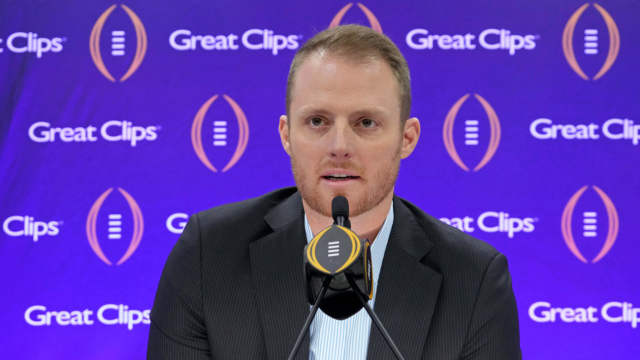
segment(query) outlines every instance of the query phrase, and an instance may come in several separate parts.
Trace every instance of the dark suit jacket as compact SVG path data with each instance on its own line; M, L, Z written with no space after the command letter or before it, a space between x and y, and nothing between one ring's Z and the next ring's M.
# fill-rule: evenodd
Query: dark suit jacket
M295 188L286 188L254 199L215 208L193 215L168 258L158 288L152 312L148 348L148 359L286 359L309 311L303 287L302 255L306 240L301 199ZM403 199L394 196L394 221L382 266L374 309L406 359L506 359L520 359L518 317L505 257L489 245L438 221ZM371 328L367 359L394 359L393 355L376 328ZM308 359L308 335L296 359Z

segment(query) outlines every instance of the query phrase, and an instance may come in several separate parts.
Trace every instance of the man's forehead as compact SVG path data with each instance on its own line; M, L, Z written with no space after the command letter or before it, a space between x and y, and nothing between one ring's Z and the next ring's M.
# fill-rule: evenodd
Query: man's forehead
M321 65L330 66L337 64L347 64L356 67L366 67L371 64L375 63L386 64L382 59L382 58L372 53L368 54L360 54L356 55L345 51L339 51L324 49L319 49L304 57L299 65L299 70L304 67L323 66Z
M398 86L390 69L385 69L386 64L382 62L370 62L366 64L347 62L342 59L334 57L318 57L311 59L300 68L292 93L292 106L297 107L309 104L344 105L350 108L365 106L369 108L376 106L384 107L397 106L398 96Z
M343 56L325 52L326 53L313 54L302 63L297 72L292 89L294 93L311 89L318 90L322 89L331 90L335 87L337 87L348 92L349 89L358 89L364 86L376 86L376 82L386 82L385 86L391 86L397 89L397 83L391 69L385 62L380 59L372 58L362 58L358 60ZM393 81L394 85L388 84Z

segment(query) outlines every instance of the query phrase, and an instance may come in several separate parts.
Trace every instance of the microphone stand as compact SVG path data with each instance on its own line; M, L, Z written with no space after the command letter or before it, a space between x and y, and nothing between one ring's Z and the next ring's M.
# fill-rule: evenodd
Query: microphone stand
M391 349L394 354L396 359L400 360L404 360L404 358L379 319L375 313L370 307L367 300L364 296L359 290L355 281L350 274L345 273L347 279L354 292L356 292L358 298L381 334L388 345Z
M298 336L295 344L288 357L288 360L292 360L294 359L305 336L316 314L318 309L321 302L324 298L326 294L329 285L332 278L331 276L324 276L323 282L321 290L308 316L307 317L303 327Z
M379 319L375 313L370 307L367 300L360 291L354 279L349 274L345 273L346 278L363 306L390 348L394 354L396 359L400 360L404 360L404 358ZM321 290L308 316L307 317L303 327L298 336L294 346L289 355L287 360L292 360L294 359L315 315L316 315L319 305L324 298L331 280L333 276L325 276L323 282Z

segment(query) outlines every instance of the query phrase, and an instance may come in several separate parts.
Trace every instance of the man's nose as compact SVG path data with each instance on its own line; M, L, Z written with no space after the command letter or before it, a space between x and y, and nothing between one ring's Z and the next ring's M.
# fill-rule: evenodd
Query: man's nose
M332 131L330 132L329 151L330 156L337 160L352 158L353 144L352 130L347 122L337 121L334 125Z

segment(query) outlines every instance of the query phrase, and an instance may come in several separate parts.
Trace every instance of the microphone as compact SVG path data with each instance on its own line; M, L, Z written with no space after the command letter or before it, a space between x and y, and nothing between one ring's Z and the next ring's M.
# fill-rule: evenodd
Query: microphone
M332 217L334 220L334 224L346 227L350 229L351 225L349 219L348 220L349 214L349 207L348 200L343 196L336 196L332 201Z
M331 276L326 293L319 304L320 309L327 315L340 320L348 318L362 309L363 305L360 297L364 294L369 301L373 296L373 275L371 263L370 243L367 239L361 240L350 228L348 200L342 196L336 196L332 202L332 216L335 223L318 233L305 248L304 256L305 286L309 303L313 305L316 301L322 289L325 276ZM352 287L346 276L351 276L357 288Z
M336 196L332 202L332 216L335 223L320 232L304 247L304 283L308 299L312 307L289 355L287 360L293 360L319 308L326 314L336 319L343 320L357 313L360 309L364 308L394 354L396 359L404 360L404 358L379 319L367 302L373 298L373 275L371 261L370 243L367 239L361 240L350 228L348 200L342 196Z

